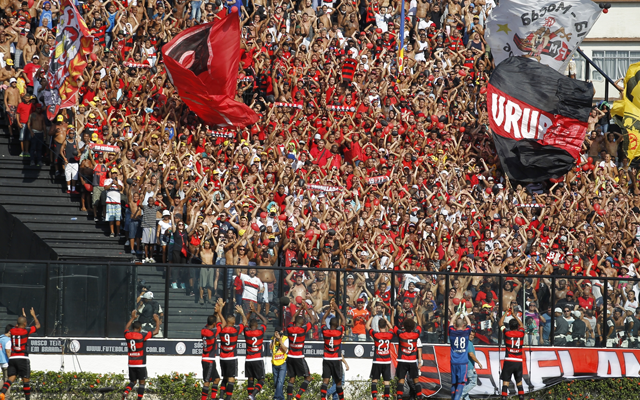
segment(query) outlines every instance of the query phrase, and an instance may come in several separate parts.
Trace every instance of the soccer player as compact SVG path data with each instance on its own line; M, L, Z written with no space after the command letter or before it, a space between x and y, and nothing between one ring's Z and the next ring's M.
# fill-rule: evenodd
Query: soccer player
M371 391L372 399L376 400L378 393L378 381L381 375L384 383L384 399L390 399L391 360L390 345L394 337L393 333L389 331L388 322L385 318L378 318L378 332L371 329L373 317L370 317L366 324L366 329L369 333L369 336L373 338L375 352L370 376L371 382Z
M522 381L523 373L523 351L522 351L525 333L523 325L521 321L518 317L516 312L512 306L508 312L503 314L499 322L500 329L504 332L505 340L505 357L502 372L500 376L502 383L502 399L506 400L508 396L508 389L512 376L515 378L518 394L520 400L524 400L524 393ZM509 314L513 317L509 322L508 331L504 325L504 319Z
M232 400L234 386L238 371L237 348L237 344L238 336L243 333L246 323L246 318L242 306L237 305L234 310L243 317L243 324L236 325L236 318L232 315L225 319L222 315L222 310L226 304L219 299L217 314L220 321L224 321L224 327L222 322L218 322L217 326L220 340L220 364L222 379L222 386L226 395L225 400Z
M406 375L409 374L410 379L412 379L419 391L418 398L423 398L422 393L421 386L419 382L419 369L422 363L422 350L419 344L419 338L422 332L421 325L417 315L418 323L411 317L404 319L402 327L394 326L393 332L399 340L399 345L397 361L396 376L398 379L396 394L397 398L402 398L404 391L404 384Z
M307 333L311 330L313 324L317 322L314 313L307 312L307 303L303 301L300 308L296 312L294 316L294 322L286 328L286 334L289 339L289 352L287 360L287 373L289 377L289 382L287 386L287 400L293 399L293 393L295 378L299 376L305 378L301 385L295 399L300 399L307 389L311 378L308 366L303 353L304 345ZM304 323L304 317L300 314L306 311L311 318L311 322Z
M220 376L218 373L215 362L216 354L216 342L219 332L217 322L222 322L216 320L219 307L219 304L216 304L214 310L214 315L208 316L206 326L202 328L201 333L203 344L202 360L203 376L204 381L202 391L202 396L201 400L206 400L210 389L211 392L211 398L215 399L218 392L218 384L220 380Z
M321 385L321 400L326 400L329 381L331 377L336 385L336 390L339 400L343 400L344 396L342 384L342 376L341 355L340 351L342 339L345 331L343 324L345 320L344 316L335 303L332 298L330 306L320 320L324 322L327 315L334 309L337 317L330 318L329 327L323 323L321 330L324 342L323 367L322 377L323 381Z
M264 348L263 343L266 330L267 319L255 310L254 302L249 304L250 312L248 316L249 320L249 325L244 332L246 343L246 350L245 373L248 383L247 387L250 400L255 400L255 398L262 388L264 384L265 375L264 356ZM257 319L250 317L254 314L263 322L259 324ZM257 384L254 385L255 380L257 380Z
M468 360L467 345L469 341L469 337L471 330L471 324L466 312L457 311L453 316L449 325L449 339L451 348L450 352L451 374L451 400L461 400L462 394L467 378L467 368Z
M149 331L143 334L141 331L143 326L140 321L134 321L138 316L135 309L131 315L130 319L125 326L124 335L128 349L129 382L123 393L122 399L124 400L132 389L138 383L137 396L139 400L143 398L145 389L145 381L147 376L145 346L145 342L159 332L159 326L156 326L153 332Z
M18 375L21 377L23 384L23 389L26 400L30 400L30 362L28 356L28 342L29 336L35 333L41 326L36 316L35 309L31 308L30 313L34 320L35 326L27 327L27 319L23 308L22 311L23 315L18 318L16 326L9 331L11 338L11 353L9 357L7 372L8 378L0 391L0 400L4 400L7 392Z

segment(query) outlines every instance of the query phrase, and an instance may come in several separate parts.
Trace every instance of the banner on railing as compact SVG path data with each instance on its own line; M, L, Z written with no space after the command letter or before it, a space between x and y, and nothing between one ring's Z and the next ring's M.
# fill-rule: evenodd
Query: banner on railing
M640 349L571 348L563 347L533 347L529 350L525 346L523 368L523 386L526 393L544 389L564 381L579 379L599 379L625 377L638 377L640 370ZM443 397L450 397L451 380L450 347L443 345L423 346L423 365L421 369L421 380L426 387L424 393L428 396L436 398ZM499 396L501 389L500 375L504 356L504 348L492 347L475 347L476 355L483 368L476 370L478 377L478 384L470 393L473 397L482 398L489 396ZM510 388L510 395L516 395L514 381Z
M620 348L531 347L524 347L523 385L526 392L538 391L562 382L577 379L599 379L640 376L640 349ZM66 353L89 355L127 355L127 342L119 339L34 338L29 341L29 352L33 354L62 354L63 348ZM425 394L434 398L450 398L451 377L450 354L450 345L422 345L423 363L421 370L421 380ZM478 376L478 386L472 390L471 395L475 397L499 396L501 388L500 375L505 351L495 346L475 347L477 360L482 364L483 369L476 369ZM200 356L202 352L202 340L159 339L146 341L146 353L152 355ZM342 345L342 352L345 358L358 359L371 359L374 354L374 345L370 342L347 342ZM304 352L305 357L323 357L323 342L313 341L305 343ZM246 343L239 340L237 353L241 357L246 354ZM269 356L269 346L265 346L265 354ZM514 387L512 383L510 390L514 395Z

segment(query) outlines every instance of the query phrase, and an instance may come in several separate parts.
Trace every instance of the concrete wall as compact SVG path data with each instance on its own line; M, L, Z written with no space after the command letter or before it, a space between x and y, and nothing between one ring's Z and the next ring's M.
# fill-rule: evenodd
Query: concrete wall
M640 41L640 1L627 1L619 2L611 2L612 6L607 14L602 14L592 29L587 37L592 39L597 38L638 38Z
M60 371L64 360L64 371L68 372L77 371L100 373L123 373L128 377L127 355L64 355L31 354L30 357L32 370L45 371ZM184 356L149 356L147 358L147 369L150 376L169 374L173 372L185 373L190 372L196 373L198 378L202 378L201 357L197 356L190 357ZM350 367L345 376L346 381L368 380L371 368L372 359L346 359ZM311 373L322 374L322 358L309 358L307 360ZM244 378L244 358L239 358L238 370L240 379ZM271 373L271 363L270 358L265 358L266 373Z

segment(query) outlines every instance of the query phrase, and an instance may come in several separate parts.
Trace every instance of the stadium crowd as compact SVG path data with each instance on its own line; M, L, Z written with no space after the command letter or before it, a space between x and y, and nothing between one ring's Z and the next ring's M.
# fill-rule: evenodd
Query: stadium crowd
M273 270L245 268L285 265L285 293L291 298L290 317L303 300L320 316L332 297L346 295L350 339L367 340L366 322L386 318L398 326L405 317L416 315L423 328L423 342L443 341L444 312L465 301L479 343L496 343L498 311L521 307L530 344L637 346L640 313L638 284L640 191L637 185L637 170L629 166L620 149L621 136L613 131L606 102L592 111L581 161L562 179L536 184L513 183L502 172L487 123L486 90L493 64L483 31L494 4L492 0L406 1L404 33L401 29L401 2L385 0L289 1L255 0L241 6L242 40L236 100L249 104L261 117L258 123L245 129L217 129L203 125L181 100L164 68L160 49L181 31L198 24L217 20L219 12L237 12L241 2L88 0L78 7L95 39L94 53L84 73L77 107L64 109L49 123L43 106L46 75L60 11L58 1L0 1L0 77L4 82L4 102L13 135L36 168L45 160L55 174L66 179L68 192L81 195L82 208L110 225L111 237L125 235L131 252L147 263L206 264L212 268L173 268L172 287L214 305L222 274L214 265L240 266L228 283L235 285L238 303L264 302L267 315L276 316L268 307L278 281ZM401 69L397 58L401 34L406 45ZM313 271L318 268L349 270L345 273ZM609 285L605 306L602 285ZM507 273L522 276L514 279L498 276ZM555 275L555 282L535 275ZM454 276L436 275L445 271L460 273ZM625 279L605 283L603 277Z

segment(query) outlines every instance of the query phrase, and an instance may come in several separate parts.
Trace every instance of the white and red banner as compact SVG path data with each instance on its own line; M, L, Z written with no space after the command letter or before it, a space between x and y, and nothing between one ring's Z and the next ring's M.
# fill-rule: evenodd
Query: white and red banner
M124 61L123 64L125 67L132 68L144 68L146 69L151 68L151 65L147 63L139 63L127 61Z
M616 349L561 347L533 347L529 349L525 347L523 367L523 386L526 393L542 390L561 382L579 379L601 379L625 377L640 377L640 349ZM420 380L423 382L424 392L427 396L435 398L450 398L451 379L450 346L442 345L423 345L423 363ZM478 384L471 392L471 396L476 398L499 397L501 387L500 376L505 349L496 347L475 347L476 357L484 368L475 370L478 375ZM515 381L510 388L510 395L515 394Z
M389 177L385 175L381 175L383 176L369 177L365 178L365 181L370 185L380 184L385 183L388 181L389 181Z
M236 135L235 134L234 132L221 131L207 131L208 135L213 137L224 138L232 138Z
M273 104L277 107L285 107L302 109L304 105L300 104L290 103L280 102L276 102Z
M339 191L341 188L337 186L320 185L316 184L307 184L306 186L307 190L330 192L332 192Z
M355 107L347 106L341 106L331 105L327 105L327 109L330 111L337 112L355 112L356 108Z
M118 146L105 144L90 143L88 144L89 148L93 151L108 152L113 152L115 153L120 152L121 149Z

